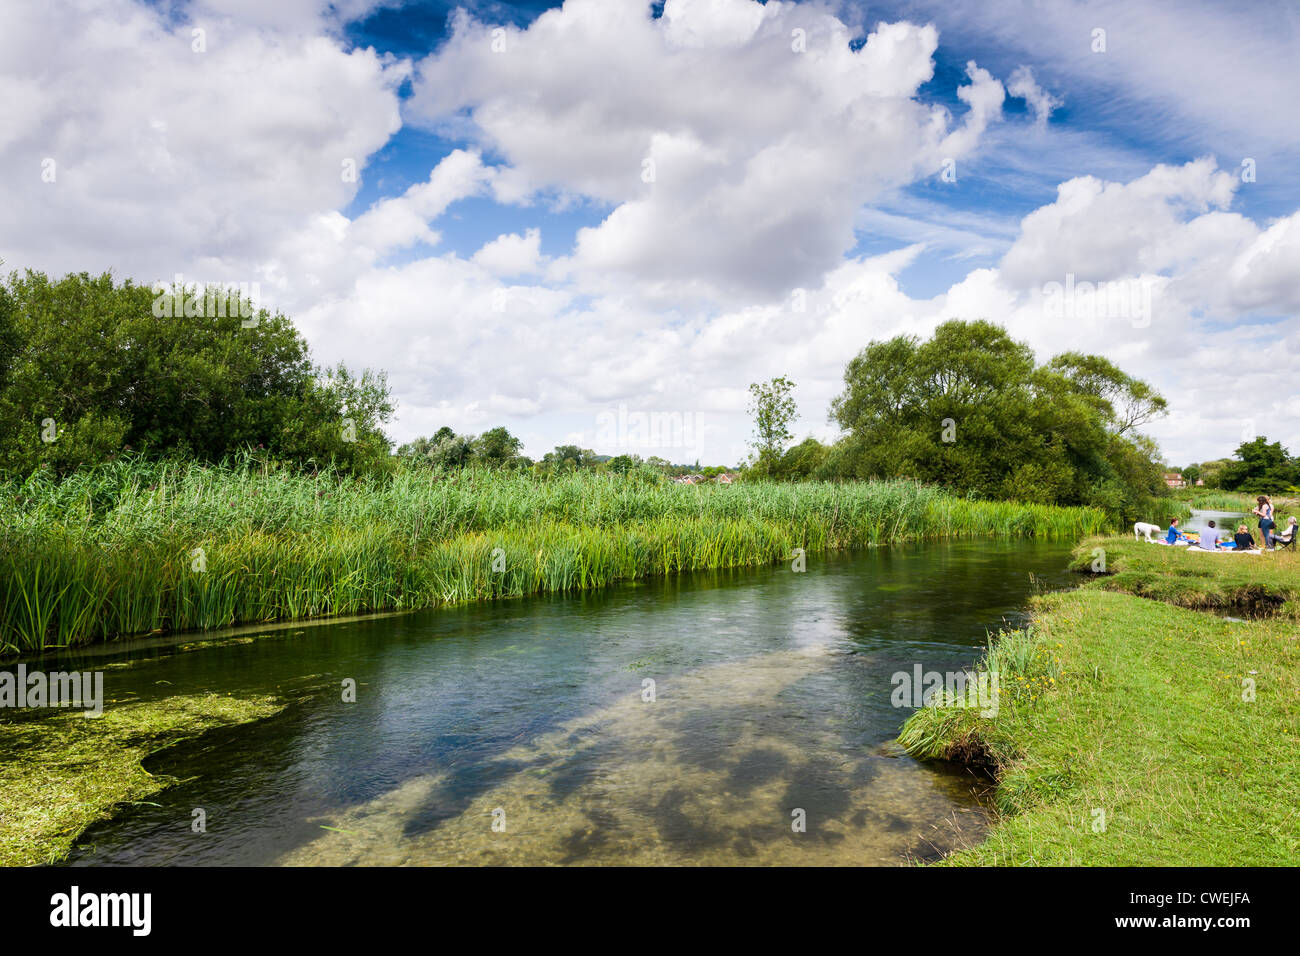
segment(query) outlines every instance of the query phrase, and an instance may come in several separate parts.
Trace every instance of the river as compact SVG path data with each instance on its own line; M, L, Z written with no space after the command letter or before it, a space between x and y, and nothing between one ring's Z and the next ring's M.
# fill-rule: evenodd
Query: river
M278 716L179 745L146 760L147 769L186 781L84 833L70 865L813 864L889 865L932 859L979 840L988 826L981 780L965 771L922 765L890 743L911 709L892 706L892 674L960 670L978 658L990 631L1023 622L1025 602L1034 591L1070 586L1067 544L979 539L808 556L805 573L787 566L685 575L621 584L604 590L283 629L251 641L133 651L107 672L108 697L149 699L200 692L278 694L295 701ZM206 833L190 827L196 808L205 811ZM356 702L344 701L343 681L356 681Z

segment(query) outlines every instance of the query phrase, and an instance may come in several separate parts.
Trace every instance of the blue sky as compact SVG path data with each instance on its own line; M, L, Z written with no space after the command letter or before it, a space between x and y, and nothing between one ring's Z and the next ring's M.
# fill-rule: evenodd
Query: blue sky
M1205 155L1220 155L1229 163L1236 154L1232 140L1198 124L1161 125L1152 123L1150 113L1118 106L1109 83L1085 81L1058 88L1065 100L1051 115L1053 129L1077 132L1105 154L1076 164L1068 154L1045 156L1040 163L1006 162L997 155L978 158L964 173L964 188L955 191L934 175L901 188L897 202L880 202L883 212L912 211L922 204L931 215L969 214L1001 224L1002 230L990 229L988 239L995 253L971 255L968 247L937 250L898 274L901 286L911 295L926 297L940 293L974 266L992 265L1014 237L1015 226L1023 216L1054 198L1060 180L1084 173L1118 181L1135 179L1157 163L1181 164ZM1031 34L992 36L972 28L961 5L948 3L837 4L846 22L858 24L858 45L875 22L906 19L935 24L948 41L936 51L934 78L918 88L918 96L960 113L966 109L955 95L970 59L1002 77L1027 64L1041 78L1052 75L1051 57L1035 57ZM463 7L489 23L526 26L547 9L562 7L563 3L419 2L389 4L344 27L347 44L416 59L436 50L446 40L451 11ZM541 227L543 253L563 255L578 228L597 225L612 208L608 203L590 202L562 210L506 208L490 201L467 199L450 209L443 227L443 247L468 256L497 235L526 226ZM427 177L429 169L454 149L475 144L405 127L372 159L367 178L346 213L357 216L383 195L392 195ZM1240 195L1233 208L1257 220L1294 212L1295 189L1275 177ZM897 234L864 225L850 254L880 254L899 247ZM1003 110L1010 121L1032 120L1032 109L1024 99L1008 98ZM1300 157L1294 148L1274 158L1288 163ZM405 253L400 262L429 251L421 246ZM652 4L657 16L664 4ZM410 96L409 83L400 92Z
M7 268L106 269L144 281L176 275L257 282L264 303L294 316L321 360L386 369L400 406L392 437L507 425L535 456L560 443L733 464L747 453L746 385L784 373L799 383L800 433L835 438L825 415L847 360L871 340L902 333L924 336L945 318L992 318L1047 358L1067 348L1104 353L1167 394L1172 414L1149 429L1171 464L1222 456L1257 432L1300 449L1300 401L1287 367L1300 357L1300 202L1294 177L1300 144L1280 118L1293 109L1300 16L1290 2L1135 4L1118 0L761 4L745 0L571 0L563 4L345 0L62 0L21 10L0 39L0 96L11 105L0 138L0 175L17 184L45 158L59 158L61 178L44 191L11 189L0 209L0 252ZM1106 313L1052 319L1047 296L1069 276L1142 293L1153 303L1146 318ZM691 427L669 437L607 427L612 418L677 415ZM1234 367L1256 388L1233 387Z

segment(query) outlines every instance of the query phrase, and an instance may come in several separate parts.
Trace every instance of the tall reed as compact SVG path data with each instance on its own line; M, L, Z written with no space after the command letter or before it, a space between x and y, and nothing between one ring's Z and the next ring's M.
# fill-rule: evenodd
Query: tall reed
M1113 530L1103 511L968 500L911 481L681 486L608 474L577 473L540 481L527 474L467 471L451 477L412 467L387 478L354 478L327 471L304 475L258 461L212 467L138 461L87 469L59 481L40 475L0 486L0 646L12 652L88 643L152 631L214 628L239 623L432 605L594 587L632 577L787 560L794 549L852 548L911 539L979 535L1076 539Z

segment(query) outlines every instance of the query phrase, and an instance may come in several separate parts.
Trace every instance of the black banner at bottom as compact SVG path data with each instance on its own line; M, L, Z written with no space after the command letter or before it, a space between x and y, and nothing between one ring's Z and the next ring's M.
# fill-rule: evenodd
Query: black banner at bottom
M43 935L135 942L144 940L343 945L458 923L471 931L485 927L493 944L514 934L532 940L566 922L574 929L600 930L606 943L617 943L607 932L623 925L627 942L682 939L683 919L732 943L785 928L802 936L861 931L957 943L1008 940L1007 934L1049 932L1074 941L1131 937L1185 941L1192 934L1229 944L1262 927L1277 932L1290 921L1283 908L1290 871L1249 869L788 869L784 870L522 869L93 869L34 868L0 871L9 943Z

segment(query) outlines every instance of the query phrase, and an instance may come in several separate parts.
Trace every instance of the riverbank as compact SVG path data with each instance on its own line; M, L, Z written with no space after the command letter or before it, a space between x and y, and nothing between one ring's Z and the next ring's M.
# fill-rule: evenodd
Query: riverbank
M994 773L999 820L985 843L944 860L946 865L1294 865L1300 850L1300 717L1294 707L1300 692L1300 648L1292 618L1231 619L1124 592L1130 589L1192 603L1243 594L1241 577L1254 568L1255 587L1278 593L1295 580L1294 563L1266 563L1279 555L1245 556L1184 555L1178 550L1104 540L1108 566L1121 569L1073 591L1039 598L1030 628L998 635L982 667L999 672L1002 699L994 717L955 707L925 708L909 718L898 739L909 752L924 759L950 759L980 766ZM1090 557L1097 542L1085 542L1075 561ZM1213 562L1208 579L1193 561Z
M1135 541L1131 536L1087 539L1075 550L1070 569L1085 575L1084 586L1122 592L1187 608L1230 612L1248 617L1277 616L1293 620L1300 619L1300 554L1294 551L1276 551L1258 554L1208 553L1195 548L1165 546Z
M168 697L162 700L110 703L100 716L88 716L78 710L26 714L0 722L0 750L6 757L0 764L0 867L59 863L67 855L79 835L94 822L108 818L120 805L143 801L174 783L171 778L152 775L141 764L148 755L216 729L244 724L278 713L284 704L266 696L237 697L205 694Z
M240 624L424 607L604 586L615 581L685 571L768 564L795 559L795 549L813 552L919 539L979 535L1073 539L1113 530L1114 521L1098 509L968 500L914 482L796 483L682 486L606 474L573 474L547 480L510 472L464 472L449 476L419 468L383 478L353 478L326 471L315 474L290 473L268 464L221 468L136 462L78 472L60 482L39 476L0 489L0 652L29 655L51 647L73 647L130 636L219 628Z

